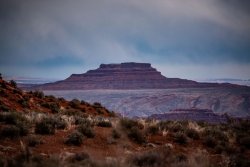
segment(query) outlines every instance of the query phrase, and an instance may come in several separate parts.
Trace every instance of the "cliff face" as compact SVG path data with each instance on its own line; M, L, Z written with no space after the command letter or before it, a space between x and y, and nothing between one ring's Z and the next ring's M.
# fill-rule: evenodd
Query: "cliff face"
M119 64L101 64L99 68L94 70L91 70L83 74L73 74L68 78L64 80L53 83L45 84L38 87L38 89L51 90L69 90L76 89L74 90L81 89L160 89L178 87L194 87L199 85L197 82L193 81L175 78L167 78L154 68L151 67L151 64L147 63L123 63Z

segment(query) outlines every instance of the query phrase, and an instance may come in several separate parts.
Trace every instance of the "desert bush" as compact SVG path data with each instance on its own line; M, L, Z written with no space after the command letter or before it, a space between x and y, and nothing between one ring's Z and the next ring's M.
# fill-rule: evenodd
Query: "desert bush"
M41 141L42 140L37 137L33 136L29 136L27 139L27 145L30 147L34 147L42 143Z
M25 99L21 99L17 101L19 102L17 103L21 104L21 106L25 108L29 108L29 102Z
M239 144L245 148L248 149L250 149L250 136L245 136L247 137L244 137L240 139L239 140Z
M152 125L148 127L146 131L148 135L149 134L154 135L158 133L159 131L159 127L156 125Z
M187 128L185 132L188 137L192 139L196 140L200 138L199 133L194 129L188 128L188 130Z
M205 129L202 134L204 136L210 136L214 138L215 138L215 140L223 142L228 142L229 140L227 136L224 132L220 130L215 127L209 127L205 128Z
M145 136L143 134L140 130L139 128L135 127L133 127L133 129L132 127L128 133L128 137L134 141L139 144L141 144L145 143L146 139L145 141Z
M182 124L178 122L173 124L169 127L169 130L175 133L178 132L184 132L185 130Z
M0 104L0 111L7 112L11 111L10 110L9 107L5 106L7 105Z
M67 122L64 120L60 118L56 118L55 121L55 128L58 129L63 129L67 128Z
M97 102L94 102L93 105L94 108L102 108L102 107L101 103Z
M25 136L29 133L29 129L31 125L30 124L28 121L18 121L15 125L19 128L19 132L20 136Z
M15 81L14 80L10 80L11 87L12 85L15 89L17 86L17 85Z
M4 137L11 138L16 138L20 136L20 131L18 127L14 125L9 125L11 126L7 126L2 129L1 128L0 135L0 136L6 138Z
M134 127L138 127L139 123L135 120L130 119L126 118L122 118L124 119L120 119L120 124L123 128L128 130L133 128Z
M95 136L95 134L93 130L90 126L86 126L85 124L80 124L77 129L78 131L88 138L94 138Z
M82 144L83 140L83 136L80 132L76 131L73 132L67 136L67 139L65 140L65 144L69 145L73 145L80 146Z
M79 116L75 116L75 124L78 125L92 126L93 126L93 123L89 120L86 118Z
M27 121L25 117L23 117L20 113L14 112L8 112L10 113L6 113L3 117L3 121L7 124L12 124L14 125L18 123L16 122L23 121Z
M44 93L41 91L35 90L37 91L33 92L33 94L36 98L37 97L41 99L44 98Z
M45 134L54 134L55 132L55 120L51 118L43 118L41 121L36 123L35 126L35 133L44 135Z
M216 139L212 136L208 136L210 135L206 136L203 138L203 143L205 146L213 148L214 147L218 144L217 143Z
M146 152L148 153L144 153L139 155L135 155L132 159L132 164L136 165L134 166L145 167L161 166L163 165L163 161L157 152Z
M81 103L78 99L74 99L70 101L69 104L72 108L80 108L78 107L82 104Z
M117 139L121 137L121 135L117 130L113 129L112 132L112 137L115 139Z
M101 120L103 121L99 121L97 124L97 126L102 127L112 127L112 123L109 121Z
M250 159L247 157L241 155L241 154L238 154L234 155L230 157L230 161L228 166L231 167L249 167L250 165Z
M173 135L174 141L175 142L183 145L186 144L187 144L188 140L186 135L184 135L186 134L182 132L178 132Z

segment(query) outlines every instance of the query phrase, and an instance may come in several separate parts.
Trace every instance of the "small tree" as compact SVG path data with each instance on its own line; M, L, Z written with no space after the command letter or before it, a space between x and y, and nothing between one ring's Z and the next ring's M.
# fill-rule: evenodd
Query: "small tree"
M2 74L0 72L0 80L2 80Z

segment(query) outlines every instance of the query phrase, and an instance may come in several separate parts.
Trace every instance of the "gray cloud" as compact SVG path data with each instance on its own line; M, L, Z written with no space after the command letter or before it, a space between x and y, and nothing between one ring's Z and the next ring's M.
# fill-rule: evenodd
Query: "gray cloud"
M243 64L250 64L250 21L250 14L249 12L250 2L246 0L173 0L147 0L139 1L129 0L125 1L119 0L107 0L103 1L95 0L77 0L73 1L65 0L45 0L41 1L35 0L26 0L22 1L16 0L2 0L0 7L0 18L1 22L0 27L0 49L1 53L0 62L0 71L6 71L11 68L20 67L18 71L24 66L28 69L28 66L36 71L41 71L46 69L46 64L42 63L62 57L64 61L71 58L82 62L82 66L86 68L96 67L99 63L104 63L130 61L147 61L160 66L164 65L175 64L185 65L186 64L216 64L224 62L228 63ZM55 63L55 69L75 69L74 66L81 66L73 61L68 61L68 63L61 65Z

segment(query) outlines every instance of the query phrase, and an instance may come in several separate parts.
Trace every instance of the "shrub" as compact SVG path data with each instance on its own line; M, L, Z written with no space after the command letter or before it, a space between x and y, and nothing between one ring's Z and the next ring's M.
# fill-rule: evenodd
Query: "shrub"
M112 137L115 139L117 139L121 137L121 135L117 130L113 129L112 132Z
M148 152L146 153L145 153L138 155L133 156L132 160L131 160L133 164L140 167L145 166L145 167L158 166L162 166L164 164L161 157L157 152Z
M60 112L60 105L57 103L49 103L45 102L40 105L51 110L53 112L51 113L56 113Z
M82 104L81 103L78 99L74 99L70 101L69 104L72 108L80 108L78 107Z
M29 136L31 137L28 137L27 141L27 145L30 147L35 147L37 145L41 144L41 140L38 138L34 136Z
M95 108L102 108L102 107L101 103L95 102L93 104L94 109Z
M239 144L244 147L248 149L250 149L250 136L245 136L247 137L244 137L239 140Z
M196 140L200 138L199 135L199 133L194 129L188 128L186 131L186 135L190 138Z
M112 123L109 121L103 121L105 120L99 122L98 121L97 126L102 127L112 127Z
M18 120L22 120L24 118L18 113L14 112L10 112L6 114L3 116L3 121L7 124L11 124L15 125L18 121Z
M217 145L217 142L215 138L211 136L205 136L204 140L203 138L203 143L205 146L213 148L214 147Z
M58 129L63 129L67 128L67 124L66 121L60 118L56 118L58 119L55 119L55 128Z
M77 130L81 133L88 138L92 138L95 137L95 134L93 130L90 126L86 126L85 124L82 124L78 126Z
M158 133L159 131L159 127L155 125L151 125L153 126L149 126L147 129L147 133L154 135Z
M9 125L11 126L4 127L0 132L0 136L2 137L15 138L20 136L20 131L18 127L14 125Z
M37 97L41 99L44 98L44 93L41 91L35 90L37 91L33 92L33 94L36 98Z
M30 125L29 122L25 121L18 121L16 124L16 125L19 129L19 132L20 136L25 136L29 133L29 129Z
M55 121L53 119L49 118L43 118L41 121L36 123L35 128L35 133L44 135L45 134L54 134L55 132Z
M178 132L174 134L174 142L181 144L187 144L187 140L188 142L187 137L183 132Z
M228 138L223 131L220 130L215 128L214 126L212 130L212 128L206 128L203 133L204 136L211 136L215 138L215 139L219 141L228 142Z
M139 125L137 121L130 119L124 118L120 120L120 122L121 126L125 129L132 129L134 127L138 127L138 125Z
M175 132L184 132L184 128L182 124L179 123L175 123L169 127L170 129L170 131Z
M22 107L27 108L29 107L29 104L27 100L25 99L21 99L17 101L19 102L18 103L22 105Z
M11 87L12 85L15 89L17 86L17 85L15 81L14 80L10 80Z
M0 106L0 111L7 112L11 111L10 110L9 107L6 106L2 104Z
M92 126L93 125L91 121L86 118L81 117L79 116L75 116L75 124L77 125L81 125L79 124L87 126Z
M128 137L134 141L139 144L141 144L145 142L145 138L141 131L138 129L140 128L135 127L131 128L131 129L128 134Z
M83 135L77 131L74 132L69 135L68 136L65 142L65 144L69 145L73 145L80 146L82 144L83 140Z

